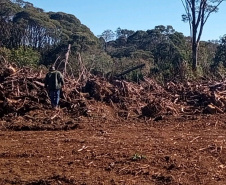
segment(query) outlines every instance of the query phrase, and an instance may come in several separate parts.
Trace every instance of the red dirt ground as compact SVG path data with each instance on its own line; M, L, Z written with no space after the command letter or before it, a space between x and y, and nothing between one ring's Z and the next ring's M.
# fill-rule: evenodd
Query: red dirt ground
M180 117L168 118L158 121L146 121L142 120L136 121L119 121L89 118L80 121L79 126L75 127L71 130L64 130L36 131L18 131L7 129L1 129L0 136L0 185L12 184L25 185L59 185L63 184L96 185L100 184L107 185L160 185L164 184L179 185L226 185L226 114L220 114L218 115L206 115L194 117ZM11 120L16 123L19 120ZM5 122L0 122L3 126ZM47 124L54 124L53 122Z

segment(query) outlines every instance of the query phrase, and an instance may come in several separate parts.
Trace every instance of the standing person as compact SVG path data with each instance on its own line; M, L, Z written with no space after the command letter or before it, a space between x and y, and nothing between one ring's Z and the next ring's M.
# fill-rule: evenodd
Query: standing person
M52 66L49 68L49 72L46 74L45 81L45 87L47 90L48 91L51 102L52 108L57 109L59 103L60 97L60 93L62 86L63 88L64 83L63 74L62 76L61 72L56 70L54 66Z

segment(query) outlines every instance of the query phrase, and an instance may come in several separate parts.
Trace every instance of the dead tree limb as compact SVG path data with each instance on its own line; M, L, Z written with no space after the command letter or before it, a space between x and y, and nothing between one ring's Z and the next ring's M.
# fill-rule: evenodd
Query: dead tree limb
M71 44L69 44L67 52L65 55L65 65L64 69L63 74L66 74L66 72L68 61L69 56L70 52Z
M141 68L145 66L145 64L141 64L141 65L136 66L125 71L115 76L116 78L117 76L117 78L122 76L134 70Z

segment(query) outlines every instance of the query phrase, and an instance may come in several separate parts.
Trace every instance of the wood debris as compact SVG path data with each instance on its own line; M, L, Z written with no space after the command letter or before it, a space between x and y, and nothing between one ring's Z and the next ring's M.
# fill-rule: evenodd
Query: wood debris
M183 84L170 82L165 87L161 86L152 79L146 78L139 84L122 80L114 79L108 80L102 77L94 76L90 74L85 77L84 69L81 74L83 77L79 77L79 80L71 76L65 75L65 86L61 95L60 106L65 114L70 114L73 119L81 117L87 117L96 115L105 119L141 119L145 117L156 119L160 117L162 118L168 115L175 116L182 115L207 114L225 113L226 109L226 82L205 82L195 83L189 82ZM6 62L5 62L0 72L0 116L1 120L6 120L10 117L18 117L27 115L26 119L28 119L30 112L37 110L38 111L42 110L43 112L50 109L50 104L47 91L45 90L43 82L47 70L40 69L40 70L27 67L22 69L13 67L13 71ZM60 115L54 116L54 113L50 118L49 122L58 119L65 119ZM46 119L43 114L42 121ZM6 72L10 68L10 72ZM106 106L109 110L107 111Z

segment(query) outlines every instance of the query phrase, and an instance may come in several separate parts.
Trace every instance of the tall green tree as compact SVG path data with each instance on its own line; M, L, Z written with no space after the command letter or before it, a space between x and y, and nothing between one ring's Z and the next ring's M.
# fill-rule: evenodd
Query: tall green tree
M181 0L185 10L185 13L186 14L182 15L182 20L186 22L189 22L191 38L192 46L192 68L195 72L198 64L197 60L199 44L200 40L203 30L205 24L209 17L211 13L217 12L219 5L225 0Z
M10 44L10 38L12 38L11 33L11 32L13 28L12 18L15 14L17 12L20 10L20 7L13 3L9 0L1 0L0 3L0 46L9 46Z
M226 35L225 35L221 38L220 43L219 45L218 45L214 60L214 65L218 67L221 63L225 68L226 66Z

